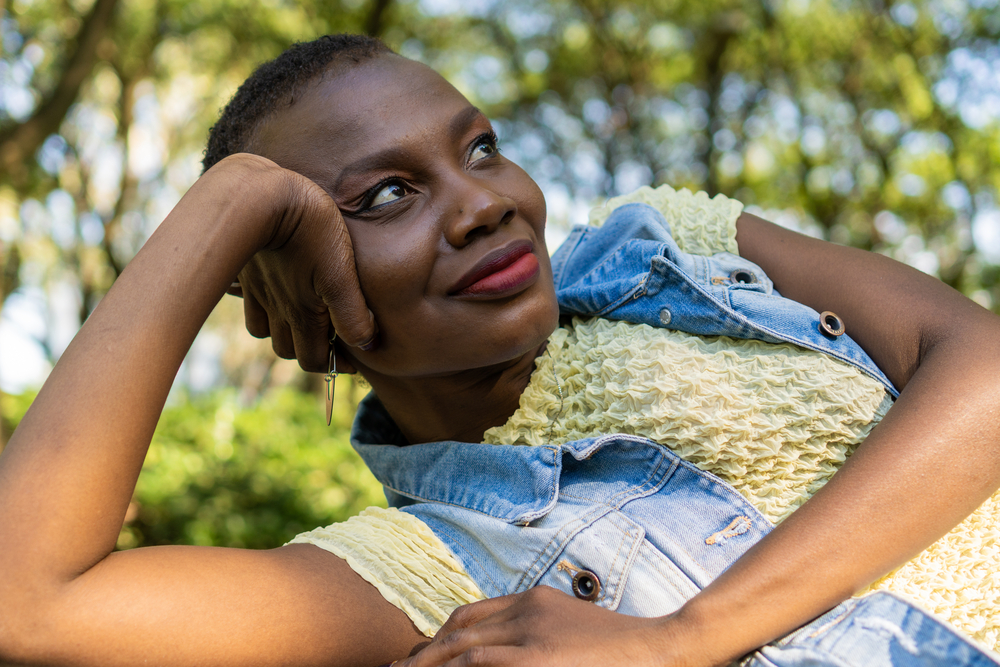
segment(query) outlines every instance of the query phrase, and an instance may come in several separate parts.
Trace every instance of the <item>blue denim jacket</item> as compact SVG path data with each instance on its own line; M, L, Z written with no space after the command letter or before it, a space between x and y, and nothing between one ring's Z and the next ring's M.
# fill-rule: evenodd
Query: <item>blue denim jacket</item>
M705 336L718 335L776 343L786 342L824 353L851 364L882 383L894 398L899 393L878 367L848 335L829 336L820 329L820 314L803 304L781 297L760 267L734 254L722 253L707 257L682 252L670 234L669 224L657 210L645 204L633 203L615 209L602 227L577 226L551 259L561 313L648 324Z
M642 437L609 434L557 445L534 447L445 442L408 445L377 398L370 394L359 407L351 442L385 488L388 503L421 519L444 542L487 596L499 596L546 584L621 613L648 617L669 614L718 576L772 528L768 520L728 484L686 462L665 447ZM678 250L661 215L646 205L627 205L616 210L601 229L578 229L554 256L557 291L563 312L610 317L706 334L794 342L851 362L896 392L872 361L846 336L830 340L812 331L819 317L814 311L779 297L760 268L731 254L695 258ZM896 596L882 593L847 601L797 632L754 653L745 660L754 665L995 665L985 653L945 625ZM725 278L737 270L752 272L755 282L737 283Z

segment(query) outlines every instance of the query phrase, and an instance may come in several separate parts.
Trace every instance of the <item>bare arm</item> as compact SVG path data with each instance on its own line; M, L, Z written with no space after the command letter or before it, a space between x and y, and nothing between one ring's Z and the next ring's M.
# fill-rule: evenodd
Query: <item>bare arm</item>
M923 550L970 514L1000 486L1000 319L936 280L884 257L807 238L744 213L737 224L740 254L761 266L784 295L821 311L832 310L845 321L849 332L902 392L892 409L830 482L721 576L670 617L637 620L602 610L547 588L469 605L458 610L430 647L402 664L406 667L438 666L454 656L474 657L492 665L722 665L801 626Z
M744 213L737 226L741 255L760 265L784 295L819 310L832 310L843 318L850 333L902 392L892 409L832 480L819 492L671 619L674 639L716 637L709 645L719 650L709 662L724 662L790 631L916 555L964 519L1000 487L1000 319L943 284L915 270L881 256L813 240Z
M340 282L354 312L367 313L357 285L349 238L333 202L316 185L261 158L237 156L220 163L196 183L127 268L62 357L0 458L0 659L26 663L97 665L288 664L378 664L406 654L423 639L405 616L333 555L304 544L264 552L188 547L162 547L111 553L156 423L179 364L205 318L248 259L260 249L282 247L343 248L343 252L303 258L315 260L311 280Z

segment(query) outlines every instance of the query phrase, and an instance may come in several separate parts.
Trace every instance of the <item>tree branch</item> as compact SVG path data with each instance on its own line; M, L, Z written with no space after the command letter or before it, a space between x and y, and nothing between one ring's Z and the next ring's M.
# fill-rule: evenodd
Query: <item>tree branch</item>
M377 37L381 34L384 28L384 16L386 11L391 4L391 0L374 0L371 10L365 23L365 33L370 36Z
M5 0L0 0L0 20L2 20L4 14L5 6ZM0 29L0 54L4 53L3 52L3 33ZM2 434L0 434L0 447L2 447Z
M48 136L57 131L70 107L76 99L82 85L91 73L96 62L98 45L110 26L117 0L96 0L78 33L74 50L69 59L60 79L52 92L29 119L0 133L0 171L15 178L25 170L25 162L32 160L35 153Z

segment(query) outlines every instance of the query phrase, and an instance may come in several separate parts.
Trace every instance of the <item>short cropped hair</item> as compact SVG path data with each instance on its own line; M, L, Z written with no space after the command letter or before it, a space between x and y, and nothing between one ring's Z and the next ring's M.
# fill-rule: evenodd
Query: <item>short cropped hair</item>
M291 104L296 94L313 80L335 65L352 67L376 56L395 53L379 39L362 35L338 34L325 36L313 41L296 43L273 60L260 65L239 88L220 114L220 118L211 129L203 159L203 173L230 154L252 151L253 140L257 130L266 119L283 107Z

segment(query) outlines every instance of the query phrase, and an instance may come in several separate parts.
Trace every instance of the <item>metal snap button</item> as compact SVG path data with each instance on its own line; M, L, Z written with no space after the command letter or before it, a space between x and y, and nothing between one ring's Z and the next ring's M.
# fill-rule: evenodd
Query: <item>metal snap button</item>
M757 282L757 278L752 272L745 269L736 269L730 274L730 278L734 283L753 284Z
M557 570L564 571L572 575L572 589L575 596L584 601L594 601L599 597L601 589L601 584L600 580L596 574L588 570L575 567L565 560L557 564Z
M672 319L672 315L670 311L666 308L662 308L659 312L659 319L663 325L669 325Z
M592 601L596 600L600 593L601 586L600 581L596 574L587 570L583 570L576 573L573 578L573 592L579 599L587 601Z
M838 337L845 333L846 327L842 319L837 315L831 311L825 311L820 314L819 328L821 332L829 336Z

